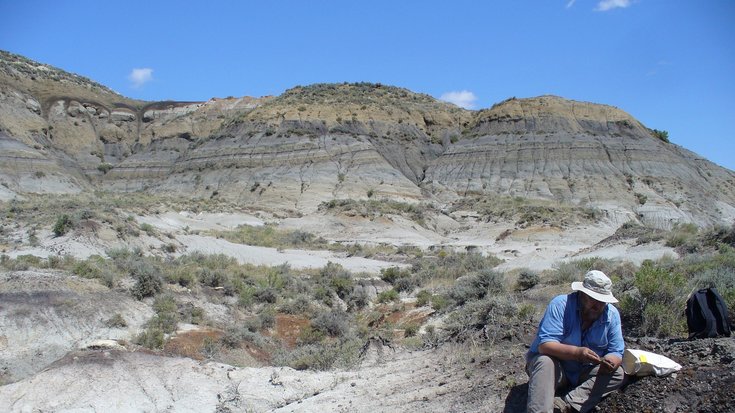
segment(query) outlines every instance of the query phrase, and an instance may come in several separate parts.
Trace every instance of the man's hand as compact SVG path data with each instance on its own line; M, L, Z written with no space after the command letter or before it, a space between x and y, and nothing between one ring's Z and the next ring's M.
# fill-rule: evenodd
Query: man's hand
M586 347L577 347L575 353L575 360L581 363L586 363L599 364L601 361L600 357L592 350Z
M611 354L608 354L601 359L599 372L602 374L610 374L613 372L621 365L622 361L619 357Z

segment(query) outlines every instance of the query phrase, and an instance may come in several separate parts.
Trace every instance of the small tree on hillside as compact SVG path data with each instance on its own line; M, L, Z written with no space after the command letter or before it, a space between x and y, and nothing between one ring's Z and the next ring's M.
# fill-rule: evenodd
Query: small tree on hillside
M669 135L667 131L663 130L661 130L653 129L651 132L653 136L667 143L669 143Z

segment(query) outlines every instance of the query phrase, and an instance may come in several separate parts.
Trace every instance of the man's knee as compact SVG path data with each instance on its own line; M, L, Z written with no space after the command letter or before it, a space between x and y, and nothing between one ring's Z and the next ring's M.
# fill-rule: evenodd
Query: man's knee
M545 373L549 373L555 375L556 366L557 362L554 358L546 355L540 354L529 361L527 368L527 372L529 376L531 376Z
M610 384L617 388L621 387L624 381L625 375L624 371L621 365L616 370L611 373L612 378L611 376Z
M600 377L604 377L611 382L622 382L625 374L621 365L617 369L612 372L606 373L601 373L598 366L592 370L592 375Z
M612 372L604 373L599 372L599 368L596 368L592 370L585 380L592 379L592 383L594 383L594 391L600 393L605 394L618 389L623 385L625 374L623 368L619 367Z

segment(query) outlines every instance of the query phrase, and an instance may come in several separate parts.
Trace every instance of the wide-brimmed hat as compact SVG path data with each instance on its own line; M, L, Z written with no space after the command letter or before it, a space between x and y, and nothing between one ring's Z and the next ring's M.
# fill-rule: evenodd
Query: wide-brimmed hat
M607 303L616 303L619 301L612 295L612 282L603 272L596 270L591 270L585 276L583 282L573 282L570 287L575 291L581 291L583 292L595 300Z

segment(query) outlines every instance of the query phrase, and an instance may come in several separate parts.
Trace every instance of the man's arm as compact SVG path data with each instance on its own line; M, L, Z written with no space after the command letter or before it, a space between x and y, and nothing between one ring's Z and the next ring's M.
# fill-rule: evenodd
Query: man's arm
M612 307L610 313L610 328L608 332L609 345L607 350L607 354L603 357L603 361L600 369L601 373L606 374L615 371L622 363L622 356L624 349L624 340L622 334L620 315L616 308Z
M562 360L571 360L583 363L590 363L597 364L601 362L600 357L592 350L586 347L580 347L561 343L554 341L549 341L539 345L539 353L543 354Z

